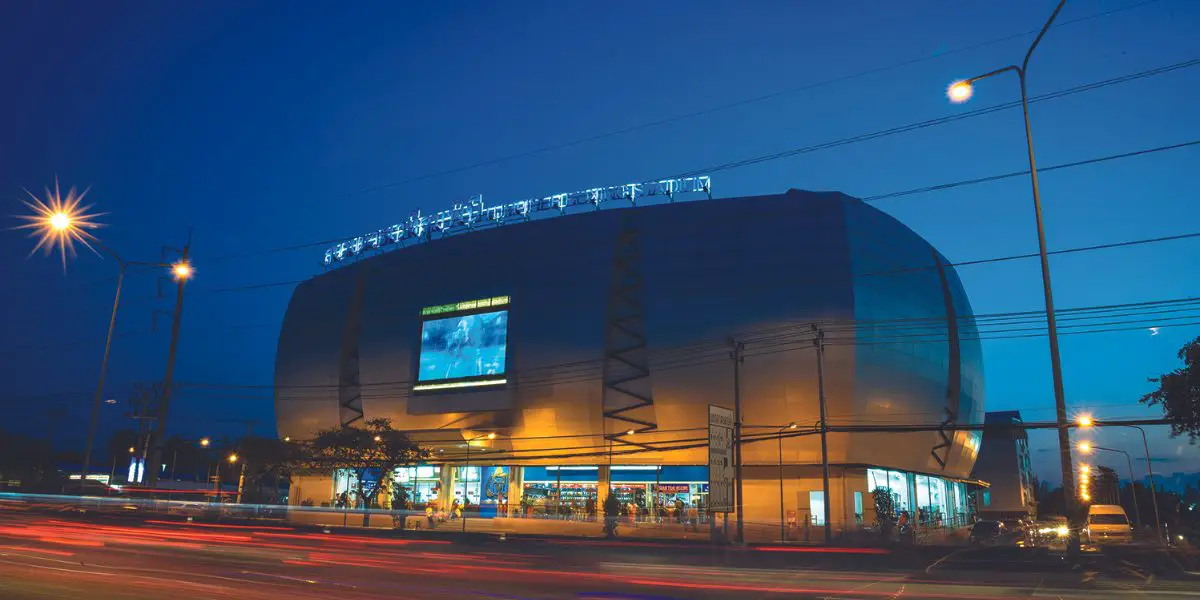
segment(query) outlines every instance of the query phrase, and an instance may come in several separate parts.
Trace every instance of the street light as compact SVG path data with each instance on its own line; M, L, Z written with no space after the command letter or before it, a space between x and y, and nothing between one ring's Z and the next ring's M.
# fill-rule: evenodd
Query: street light
M973 96L974 90L972 83L967 81L954 82L948 89L947 94L950 100L955 103L960 103L965 102Z
M467 519L466 502L469 497L469 475L471 446L478 440L485 438L493 441L497 435L493 432L487 433L489 434L476 436L467 440L465 466L463 473L464 499L463 508L463 512L461 520L462 531L466 532ZM483 485L482 475L480 481L481 489ZM558 493L561 494L561 488ZM561 503L561 497L558 502Z
M963 102L972 97L974 82L1012 70L1018 76L1025 129L1026 144L1035 212L1048 332L1051 367L1055 398L1061 468L1063 477L1064 495L1069 515L1074 485L1070 442L1056 321L1037 174L1029 115L1026 78L1029 62L1034 52L1063 7L1067 0L1060 0L1053 12L1028 49L1020 66L1012 65L957 82L947 90L951 101ZM1071 553L1078 552L1078 528L1072 528L1072 534L1068 543ZM1072 515L1077 523L1079 515Z
M236 453L232 453L227 458L228 462L232 464L237 462L239 459L238 455Z
M1088 454L1094 450L1105 451L1123 454L1126 457L1130 480L1131 488L1131 495L1133 496L1134 518L1135 527L1140 527L1140 511L1137 498L1136 489L1131 457L1126 451L1104 447L1094 446L1087 442L1082 442L1077 446L1082 454ZM1118 501L1120 494L1119 485L1118 481Z
M1118 424L1114 424L1113 426L1132 428L1138 430L1142 437L1144 449L1154 515L1156 532L1158 542L1162 543L1163 537L1156 494L1156 489L1152 467L1152 462L1148 446L1148 442L1144 429L1138 425ZM1103 426L1105 423L1096 423L1090 415L1083 415L1077 418L1077 423L1080 428L1089 428L1093 426ZM1133 492L1136 499L1136 487L1134 487Z
M199 440L199 444L201 447L208 448L211 443L210 439L208 437L204 437Z
M104 349L100 373L90 419L80 478L82 492L88 475L103 394L109 356L125 274L130 265L170 268L181 283L192 275L193 269L186 259L173 265L160 262L127 261L115 252L103 245L91 231L104 226L95 219L102 214L89 213L90 206L81 204L88 190L79 193L71 187L64 198L57 181L53 191L46 187L44 200L26 191L32 201L24 202L34 214L17 216L26 222L16 228L31 230L30 237L37 237L38 241L30 254L42 248L48 254L58 250L65 271L67 256L75 256L75 243L79 243L98 255L102 252L115 260L119 268L117 283Z
M184 280L190 278L195 271L189 261L182 260L172 264L172 272L177 279Z

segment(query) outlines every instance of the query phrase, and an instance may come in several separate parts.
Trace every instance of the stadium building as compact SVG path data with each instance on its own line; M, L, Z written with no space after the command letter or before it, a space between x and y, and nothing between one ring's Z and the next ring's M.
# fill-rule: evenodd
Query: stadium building
M829 432L829 520L838 532L874 522L873 490L886 487L910 518L949 524L966 521L966 488L979 448L979 434L957 426L982 423L984 386L981 351L968 297L949 262L925 240L892 217L846 194L796 191L764 196L683 201L679 191L708 191L707 179L668 182L667 192L645 204L637 185L598 190L488 209L480 201L339 244L325 256L330 269L296 287L280 334L275 375L278 435L303 440L322 429L383 416L433 452L431 463L391 474L417 504L448 504L465 496L486 516L581 513L600 503L610 487L633 512L659 514L662 507L708 507L708 406L732 407L739 398L743 425L744 503L747 538L778 536L781 519L795 529L824 525L826 496L823 491L819 384L823 385L828 425L935 424L935 429L913 432ZM330 505L351 482L345 475L298 478L290 495L292 504ZM550 207L555 218L530 218Z

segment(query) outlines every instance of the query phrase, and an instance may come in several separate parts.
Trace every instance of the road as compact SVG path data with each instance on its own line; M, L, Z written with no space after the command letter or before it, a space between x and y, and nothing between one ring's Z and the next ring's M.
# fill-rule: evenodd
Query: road
M7 600L60 598L83 599L325 599L354 600L367 598L544 600L563 599L651 600L729 598L965 598L1124 598L1134 594L1177 598L1200 597L1194 586L1171 588L1095 577L1095 573L1043 565L1036 569L1004 557L987 561L986 568L968 555L870 550L778 547L718 549L643 542L568 540L420 539L405 533L336 532L257 524L190 523L176 519L47 513L0 505L0 598Z

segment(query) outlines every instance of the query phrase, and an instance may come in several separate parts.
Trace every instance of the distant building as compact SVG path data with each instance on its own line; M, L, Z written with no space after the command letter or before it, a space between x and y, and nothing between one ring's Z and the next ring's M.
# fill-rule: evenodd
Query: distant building
M982 438L982 446L972 474L973 478L990 483L992 487L979 493L977 501L977 513L984 518L997 518L1032 517L1036 515L1037 505L1035 498L1035 479L1031 464L1027 434L1023 428L1006 426L1018 426L1023 423L1019 411L986 412L984 421L987 428Z

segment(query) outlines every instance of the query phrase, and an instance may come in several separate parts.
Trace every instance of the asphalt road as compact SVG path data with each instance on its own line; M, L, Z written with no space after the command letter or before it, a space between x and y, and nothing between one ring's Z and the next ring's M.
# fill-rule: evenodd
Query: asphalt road
M979 599L1018 598L1126 598L1134 595L1200 599L1200 586L1117 579L1043 559L1025 560L1024 555L978 554L917 549L898 551L764 547L720 549L640 542L565 540L424 539L402 533L336 532L254 524L189 523L177 520L49 513L0 505L0 599L9 600L60 598L83 599L327 599L351 600L371 598L420 599L462 598L528 600L559 599L653 600L727 598L948 598Z

